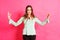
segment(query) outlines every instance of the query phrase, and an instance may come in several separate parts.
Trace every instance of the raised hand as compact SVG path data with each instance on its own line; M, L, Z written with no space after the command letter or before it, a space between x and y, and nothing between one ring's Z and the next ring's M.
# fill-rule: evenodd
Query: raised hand
M8 11L8 19L10 20L11 19L11 15Z
M47 17L48 20L50 15L50 14L48 14Z

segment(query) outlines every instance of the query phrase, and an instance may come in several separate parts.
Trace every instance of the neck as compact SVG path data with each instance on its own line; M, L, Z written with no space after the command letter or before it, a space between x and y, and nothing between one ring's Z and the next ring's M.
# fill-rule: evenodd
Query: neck
M28 17L31 17L31 15L28 15Z
M30 15L28 15L28 19L32 19L32 16Z

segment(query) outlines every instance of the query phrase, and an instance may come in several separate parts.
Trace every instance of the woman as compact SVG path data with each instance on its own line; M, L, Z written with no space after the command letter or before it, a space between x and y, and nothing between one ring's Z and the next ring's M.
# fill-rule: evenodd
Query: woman
M35 17L33 13L33 9L31 5L27 5L25 12L25 15L20 18L17 22L14 22L11 18L11 16L12 15L8 14L9 24L13 24L14 26L18 26L19 25L23 22L24 22L24 26L23 33L23 40L36 40L36 33L35 28L34 25L35 27L35 22L36 22L41 25L43 26L44 25L49 22L49 21L48 17L49 19L49 14L47 15L47 19L46 20L42 22L36 17Z

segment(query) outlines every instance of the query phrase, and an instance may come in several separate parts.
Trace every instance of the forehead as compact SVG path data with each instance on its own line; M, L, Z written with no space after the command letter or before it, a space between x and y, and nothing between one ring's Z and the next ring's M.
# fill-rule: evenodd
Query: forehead
M29 9L31 9L31 7L26 8Z

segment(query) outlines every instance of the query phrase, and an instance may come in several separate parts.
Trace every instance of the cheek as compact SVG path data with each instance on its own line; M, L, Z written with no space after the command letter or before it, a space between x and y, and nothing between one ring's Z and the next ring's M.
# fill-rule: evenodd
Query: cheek
M27 11L27 13L31 13L31 11Z

